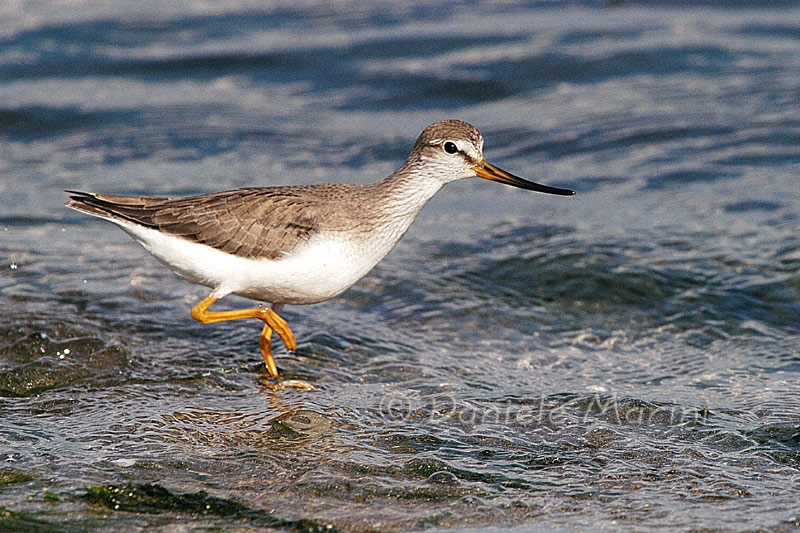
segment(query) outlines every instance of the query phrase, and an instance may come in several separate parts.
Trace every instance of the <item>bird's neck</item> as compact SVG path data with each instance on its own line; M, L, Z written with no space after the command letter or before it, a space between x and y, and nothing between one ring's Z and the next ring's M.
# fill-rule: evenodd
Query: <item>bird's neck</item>
M443 184L440 180L416 171L412 163L408 162L393 174L384 179L367 186L371 197L382 200L372 205L369 218L374 224L384 227L380 233L386 245L390 248L405 234L422 208L441 188Z
M441 181L432 177L429 173L423 174L419 172L414 162L408 162L390 176L374 184L380 196L388 200L382 207L385 212L391 216L403 219L408 218L409 225L428 201L440 190L443 185Z

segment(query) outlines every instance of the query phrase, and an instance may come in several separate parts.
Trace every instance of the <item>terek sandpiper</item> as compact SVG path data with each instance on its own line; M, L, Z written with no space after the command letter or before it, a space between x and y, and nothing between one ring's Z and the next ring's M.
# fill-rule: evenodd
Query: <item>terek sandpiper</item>
M567 196L575 191L537 184L511 174L484 161L482 136L474 126L459 120L444 120L428 126L417 140L406 162L387 178L371 184L323 184L300 186L253 187L182 198L118 196L71 191L68 207L113 222L139 242L147 251L184 278L212 289L210 294L191 309L191 316L203 324L256 317L265 323L259 338L259 346L270 377L278 378L278 370L271 353L271 336L275 330L289 351L297 350L295 338L287 323L278 315L285 304L314 304L333 298L349 288L386 256L412 224L419 211L443 185L460 179L478 177L534 191ZM230 293L272 304L251 309L224 311L209 311L212 304Z

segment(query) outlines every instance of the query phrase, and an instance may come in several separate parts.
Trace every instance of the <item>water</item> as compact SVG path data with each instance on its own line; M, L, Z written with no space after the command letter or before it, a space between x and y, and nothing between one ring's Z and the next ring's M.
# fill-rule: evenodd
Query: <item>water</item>
M422 3L257 5L246 2L9 3L0 8L0 453L0 530L43 530L175 528L380 529L433 528L663 530L790 530L800 526L800 232L800 118L800 11L790 2L745 9L718 2L650 8L648 3L469 3L430 7ZM296 355L276 350L283 375L313 383L315 392L273 391L266 385L256 341L259 325L248 321L202 326L187 312L207 291L178 279L114 226L64 209L64 188L134 194L182 195L252 185L375 180L397 168L426 124L442 118L466 119L482 129L488 161L530 179L579 191L573 199L540 195L479 180L449 184L426 208L398 248L356 286L332 302L284 311L300 342ZM245 299L225 298L231 308L249 305Z

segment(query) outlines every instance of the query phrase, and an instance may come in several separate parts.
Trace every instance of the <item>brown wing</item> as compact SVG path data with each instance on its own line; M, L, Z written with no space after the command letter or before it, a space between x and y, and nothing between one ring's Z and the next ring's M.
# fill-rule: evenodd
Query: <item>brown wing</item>
M216 248L241 257L275 259L309 239L319 228L317 219L314 215L316 200L304 187L272 187L242 189L176 199L157 197L125 197L69 191L71 200L66 206L97 216L125 220Z

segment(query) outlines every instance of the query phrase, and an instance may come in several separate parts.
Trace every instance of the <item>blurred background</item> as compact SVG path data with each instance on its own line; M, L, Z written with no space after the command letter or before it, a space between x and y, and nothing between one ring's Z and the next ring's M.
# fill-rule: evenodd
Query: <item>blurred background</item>
M434 6L424 2L75 1L3 2L0 12L0 530L276 529L591 530L792 530L800 526L800 192L800 10L795 2L451 2ZM282 374L314 384L315 392L275 391L267 384L257 345L258 323L198 324L188 311L208 291L177 278L114 225L64 209L64 188L109 193L179 196L247 186L374 181L399 168L425 125L444 118L466 119L484 133L486 160L527 179L577 190L575 198L546 196L475 179L446 186L430 203L393 253L345 295L321 305L285 309L300 346L294 355L275 345ZM253 303L232 297L226 305L242 308Z

